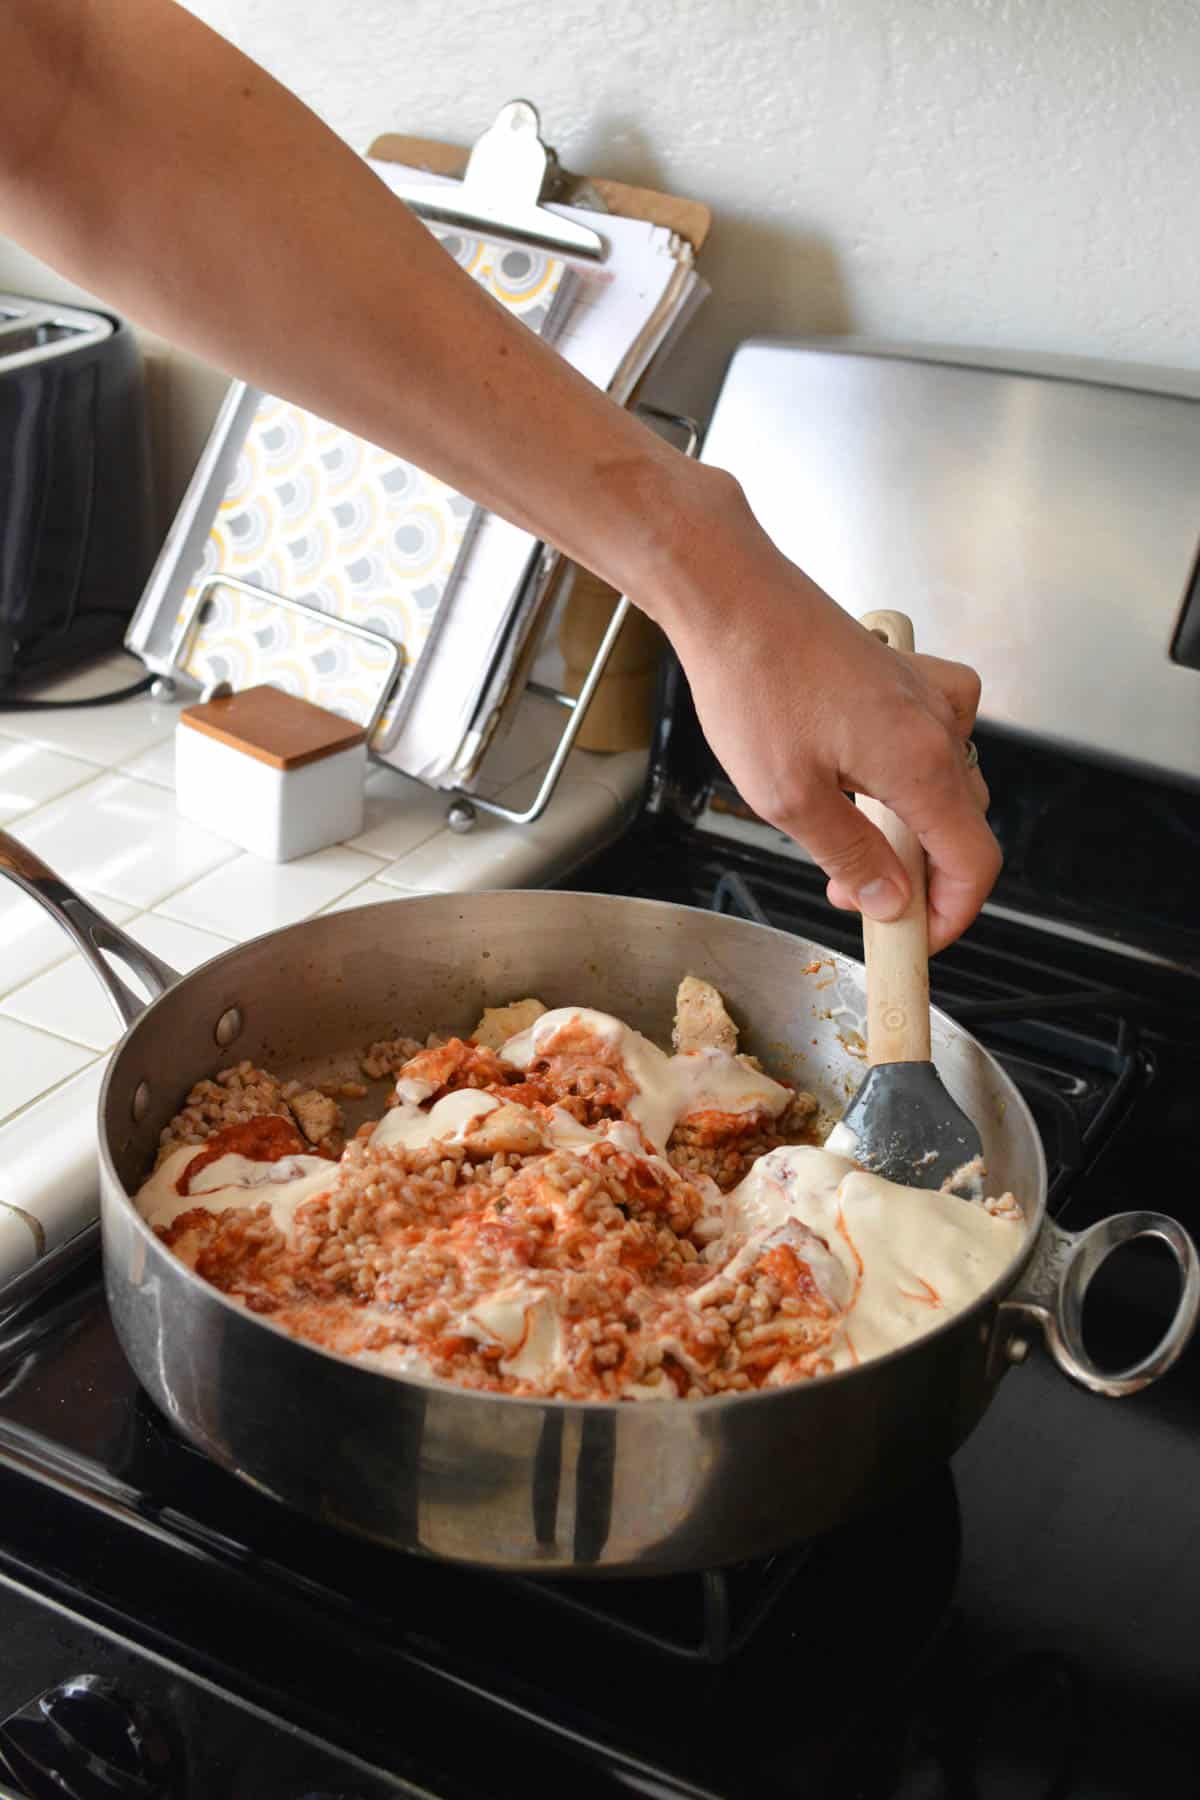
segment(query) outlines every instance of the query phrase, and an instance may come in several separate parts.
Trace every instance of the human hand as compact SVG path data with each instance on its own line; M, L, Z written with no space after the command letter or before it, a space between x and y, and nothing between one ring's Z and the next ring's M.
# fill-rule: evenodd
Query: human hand
M918 835L928 859L929 940L931 953L952 942L974 919L999 873L1002 855L985 819L989 796L978 769L969 769L964 749L976 717L981 685L973 669L931 656L896 654L863 628L775 549L753 519L734 484L729 483L720 502L720 522L705 538L703 562L695 558L665 622L688 676L706 737L741 795L759 815L803 845L829 877L827 892L832 904L887 921L901 916L909 897L908 878L884 837L845 795L868 793L897 813Z

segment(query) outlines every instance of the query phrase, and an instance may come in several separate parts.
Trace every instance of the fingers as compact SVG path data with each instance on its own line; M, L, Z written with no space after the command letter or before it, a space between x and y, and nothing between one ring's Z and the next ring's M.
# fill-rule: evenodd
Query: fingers
M899 794L889 803L917 830L927 855L929 953L933 954L955 940L969 926L995 882L1002 863L999 847L985 820L991 797L980 769L960 767L956 760L945 764L934 778L927 771L920 798L909 806ZM853 884L834 872L825 890L830 904L842 910L861 911ZM874 913L874 917L897 916Z
M973 812L951 820L946 825L922 837L929 860L928 882L929 942L931 955L956 940L975 918L995 883L1002 865L1002 854L995 838L980 813Z
M980 770L967 768L958 738L941 736L940 743L926 733L914 739L911 759L885 798L917 834L927 855L928 877L929 944L931 955L956 939L974 919L995 882L1002 863L1001 851L985 819L989 794Z
M990 793L980 769L976 767L968 771L968 784L971 795L980 812L986 815L990 807Z
M933 955L956 940L974 920L992 888L1002 865L1002 856L994 836L980 818L980 830L973 838L974 848L969 843L964 855L959 841L953 863L949 868L930 861L927 876L928 935L929 953ZM863 911L852 890L836 879L830 879L826 890L828 902L835 908L846 911Z
M921 654L914 654L910 659L912 664L948 704L949 713L945 721L961 738L969 736L976 719L981 696L981 681L976 671L967 665Z
M786 828L802 843L830 878L830 888L845 897L834 902L886 923L901 916L909 900L909 885L902 866L882 834L837 788L811 789L795 821Z

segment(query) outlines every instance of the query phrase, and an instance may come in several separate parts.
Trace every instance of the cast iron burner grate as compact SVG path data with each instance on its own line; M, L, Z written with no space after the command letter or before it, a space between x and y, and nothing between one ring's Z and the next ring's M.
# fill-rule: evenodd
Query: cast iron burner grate
M537 1583L537 1601L571 1619L612 1634L615 1638L684 1662L722 1667L744 1651L792 1585L812 1553L812 1545L804 1544L787 1553L727 1568L596 1587L565 1583ZM515 1582L527 1594L534 1584L520 1576Z

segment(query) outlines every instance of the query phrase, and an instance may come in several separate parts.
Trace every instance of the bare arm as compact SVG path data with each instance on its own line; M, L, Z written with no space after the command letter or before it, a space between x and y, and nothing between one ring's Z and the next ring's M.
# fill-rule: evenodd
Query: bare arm
M947 942L969 923L995 877L999 856L983 817L983 784L964 769L960 741L973 721L979 688L970 670L886 652L768 543L731 478L688 462L592 386L480 290L352 152L289 92L171 0L1 0L0 65L7 72L0 116L0 226L45 259L171 340L422 465L490 509L545 538L631 597L669 633L689 675L707 735L748 802L809 847L832 879L831 898L889 917L907 898L903 874L886 844L840 794L858 787L892 804L920 832L931 859L931 927L935 943Z

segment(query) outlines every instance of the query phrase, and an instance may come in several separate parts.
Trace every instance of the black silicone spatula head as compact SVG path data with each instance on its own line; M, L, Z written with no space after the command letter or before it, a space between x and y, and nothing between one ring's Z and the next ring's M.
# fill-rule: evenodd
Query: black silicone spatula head
M894 1182L911 1187L948 1190L970 1199L982 1199L982 1144L978 1130L947 1091L932 1061L883 1063L871 1067L842 1119L843 1129L854 1137L853 1145L839 1133L839 1141L857 1164Z
M969 1198L982 1198L982 1144L978 1130L947 1091L931 1058L925 860L918 838L889 809L869 797L859 796L856 803L886 836L907 870L912 898L902 918L887 924L863 918L864 949L867 974L868 1073L846 1112L832 1148L843 1148L859 1165L903 1185L934 1189L946 1187ZM913 651L912 623L898 612L869 613L861 622L897 651ZM843 1133L853 1134L853 1147Z

